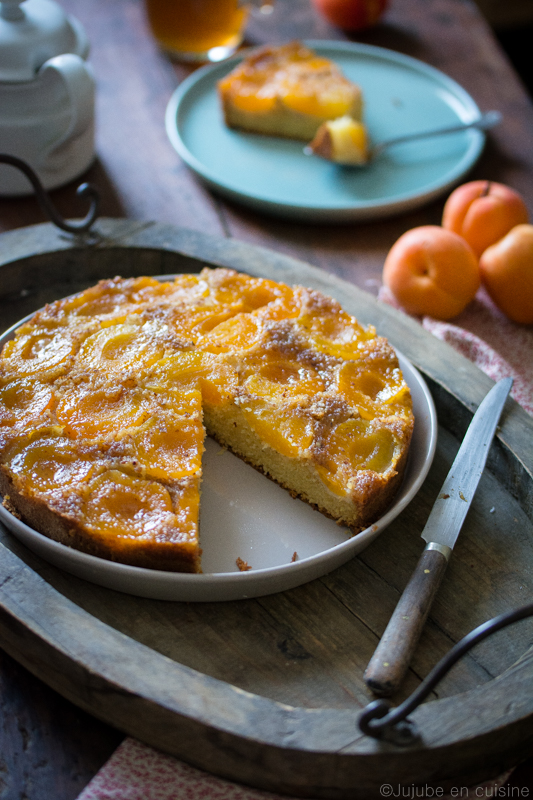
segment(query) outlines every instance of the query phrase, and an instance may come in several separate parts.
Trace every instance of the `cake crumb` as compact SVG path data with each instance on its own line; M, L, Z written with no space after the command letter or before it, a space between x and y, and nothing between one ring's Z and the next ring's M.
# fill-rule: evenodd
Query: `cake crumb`
M451 496L448 494L444 493L439 496L439 499L447 499Z
M242 571L248 571L252 569L252 567L245 561L239 557L236 560L236 564L239 570Z
M299 557L297 551L294 551L293 556L292 554L291 562L295 562L297 561Z

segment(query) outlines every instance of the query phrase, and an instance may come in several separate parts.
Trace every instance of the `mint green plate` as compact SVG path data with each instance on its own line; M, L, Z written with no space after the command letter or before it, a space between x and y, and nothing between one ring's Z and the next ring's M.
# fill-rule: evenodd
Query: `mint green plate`
M214 191L256 210L285 218L316 222L343 222L384 217L416 208L434 199L454 186L476 162L483 148L486 135L475 129L396 146L364 168L342 167L303 153L304 143L228 129L224 124L217 94L217 82L241 60L241 55L222 63L201 68L182 83L171 97L166 114L166 129L172 145L191 170ZM371 140L377 142L396 136L471 121L479 116L481 110L461 86L441 72L413 58L378 47L346 42L310 41L306 45L337 63L347 77L361 86L365 100L365 118Z

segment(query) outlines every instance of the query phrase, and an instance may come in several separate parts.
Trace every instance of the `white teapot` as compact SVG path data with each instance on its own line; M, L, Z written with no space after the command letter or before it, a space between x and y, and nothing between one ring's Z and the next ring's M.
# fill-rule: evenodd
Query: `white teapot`
M90 67L85 61L89 48L87 37L78 21L65 13L53 0L1 0L0 5L0 152L23 159L34 169L46 189L53 189L74 179L86 170L94 158L94 81ZM16 196L32 194L33 189L27 178L12 166L0 165L0 196Z

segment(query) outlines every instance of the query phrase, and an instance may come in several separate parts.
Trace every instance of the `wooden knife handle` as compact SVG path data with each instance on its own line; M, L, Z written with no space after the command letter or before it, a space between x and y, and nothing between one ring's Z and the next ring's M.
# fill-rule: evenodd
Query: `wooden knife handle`
M449 548L435 549L438 545L430 543L423 552L380 641L365 671L364 678L367 685L376 695L387 696L394 694L399 687L408 668L435 595L443 577L448 562Z

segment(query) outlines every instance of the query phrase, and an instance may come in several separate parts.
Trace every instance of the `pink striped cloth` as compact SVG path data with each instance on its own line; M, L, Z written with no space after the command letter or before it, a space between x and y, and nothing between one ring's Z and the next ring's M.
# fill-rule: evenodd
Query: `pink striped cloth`
M172 757L161 754L133 739L127 737L108 761L79 796L78 800L288 800L278 795L238 785L196 769ZM512 394L528 413L533 414L533 326L522 326L511 322L497 309L482 288L466 310L451 322L442 322L426 317L420 319L421 324L436 337L445 341L476 364L494 380L511 375L514 380ZM477 787L470 787L468 797L493 796L506 781L510 772ZM381 301L397 306L395 300L383 286L378 294Z
M128 738L117 749L106 764L79 796L77 800L291 800L287 797L235 784L201 771L171 757L157 752L138 741ZM498 791L509 777L508 773L475 787L457 786L462 792L445 796L439 795L440 800L452 800L452 797L489 798L499 796ZM401 787L384 783L383 797L400 796ZM394 795L385 790L392 788Z
M514 381L511 395L529 414L533 415L533 326L520 325L509 320L495 305L482 287L467 308L450 322L442 322L429 317L420 318L421 325L437 337L446 342L476 365L491 378L496 381L504 377L512 377ZM400 309L400 307L388 289L382 285L379 291L379 300Z

